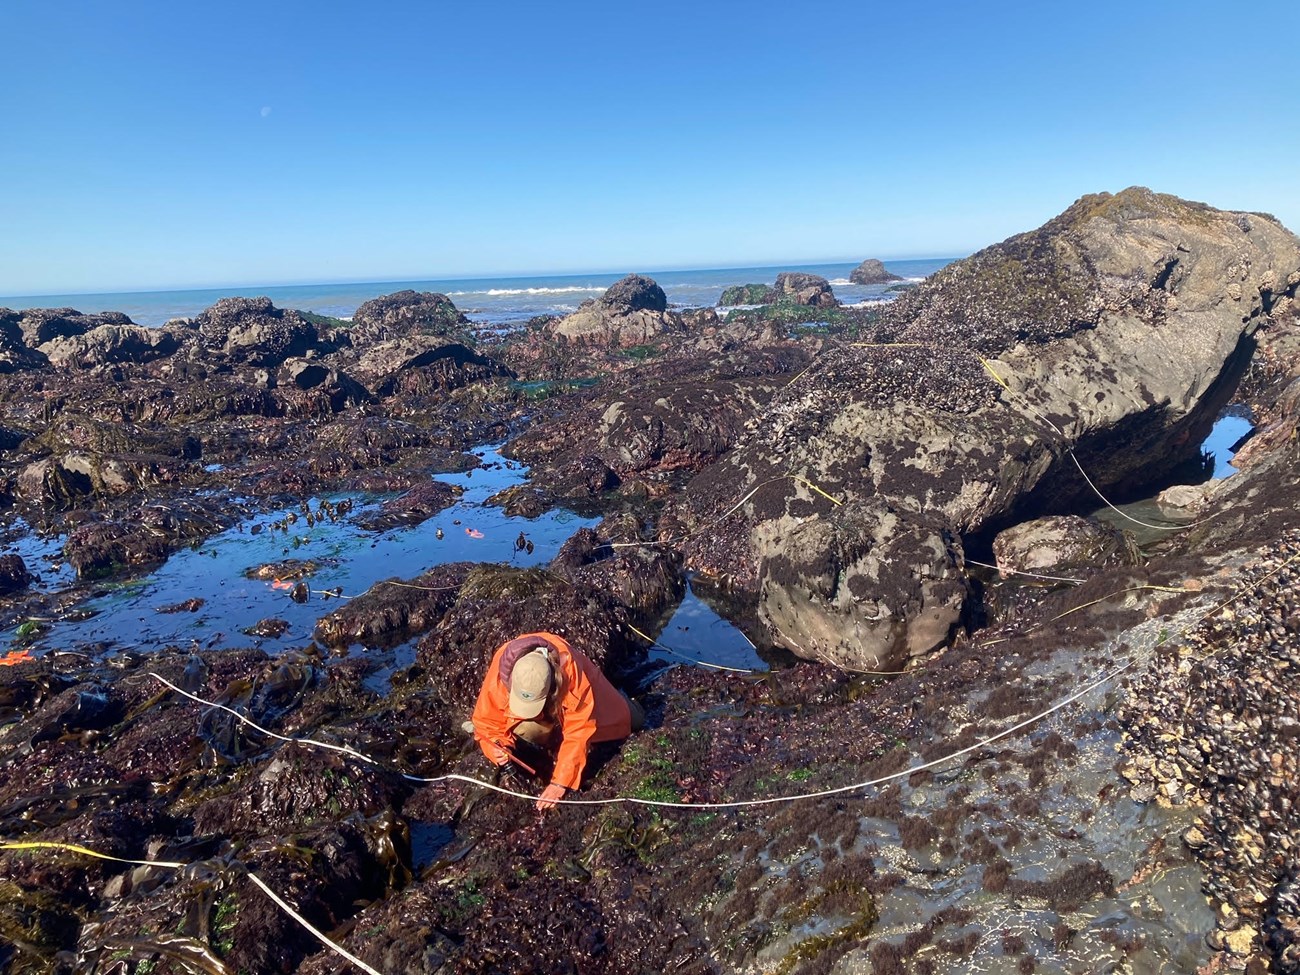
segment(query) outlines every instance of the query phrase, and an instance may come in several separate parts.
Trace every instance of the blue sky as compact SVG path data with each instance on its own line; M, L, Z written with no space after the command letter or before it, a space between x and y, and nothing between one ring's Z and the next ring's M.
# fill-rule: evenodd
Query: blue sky
M0 35L7 39L0 91L0 295L300 282L411 279L546 271L623 270L959 255L1042 223L1082 194L1140 184L1228 208L1269 211L1300 231L1300 128L1292 119L1300 88L1300 61L1288 49L1300 25L1300 5L1290 2L1144 4L783 2L517 3L62 2L3 0Z

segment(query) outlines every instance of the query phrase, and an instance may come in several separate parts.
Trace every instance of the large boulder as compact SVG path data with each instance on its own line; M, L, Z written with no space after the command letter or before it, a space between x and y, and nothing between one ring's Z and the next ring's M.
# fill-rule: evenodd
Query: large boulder
M21 311L18 324L23 336L23 340L28 347L36 348L53 339L80 335L103 325L132 325L130 318L119 312L104 312L96 314L84 314L72 308L38 308Z
M667 311L667 300L665 292L654 280L637 274L630 274L609 287L600 300L601 304L607 309L625 312L643 311L662 312Z
M62 336L51 339L39 347L54 367L88 368L108 364L133 362L143 363L172 354L179 344L176 334L169 330L128 324L105 324L74 336Z
M777 276L774 288L778 300L786 300L796 304L812 307L825 308L838 307L839 301L835 298L831 285L824 277L802 272L782 272Z
M999 528L1097 501L1074 458L1104 494L1123 497L1192 457L1250 361L1253 331L1289 308L1300 280L1300 241L1269 217L1225 212L1137 188L1087 197L1038 230L1019 235L944 269L890 306L875 343L833 348L776 396L729 455L689 483L665 524L700 530L687 546L688 566L720 575L759 595L761 612L781 642L797 653L856 669L890 669L927 641L938 625L925 598L895 606L896 578L887 587L844 589L857 554L833 532L809 526L830 519L835 526L856 506L925 522L949 547L941 556L922 532L902 536L889 559L912 566L917 579L948 578L965 534L978 534L986 543ZM788 612L768 580L779 577L816 591L799 612ZM860 624L863 613L886 615L872 631ZM949 623L957 624L960 608L942 600ZM907 632L915 621L925 635L913 640Z
M613 284L600 299L585 303L575 312L549 326L551 334L578 340L595 342L601 345L628 347L650 343L665 334L684 332L680 316L667 311L667 301L663 290L651 279L632 274Z
M7 308L0 308L0 374L39 369L48 365L48 359L43 355L27 346L21 324L24 314Z
M364 349L349 370L371 393L385 398L399 389L405 379L415 373L424 374L425 384L446 391L491 378L510 375L509 370L464 344L433 335L415 334L403 338L378 342Z
M768 285L756 283L728 287L720 294L717 306L754 305L769 304L777 300L780 296L776 289Z
M993 540L993 550L1001 575L1058 573L1066 571L1077 574L1087 574L1105 565L1121 564L1134 565L1141 561L1133 536L1114 526L1095 519L1072 515L1062 515L1030 520L1004 530Z
M472 345L467 329L470 322L445 294L430 292L417 292L408 289L372 299L359 306L354 313L349 334L354 344L368 343L400 338L416 333L437 336Z
M787 514L763 524L760 544L767 553L760 564L758 585L762 617L778 642L801 656L855 671L895 670L945 644L958 624L968 592L959 549L943 526L923 517L871 501L838 506L824 517L810 518Z
M194 321L203 342L209 350L222 352L236 362L259 366L279 366L286 358L301 356L318 341L317 327L293 310L278 309L267 297L233 297L220 300L200 314Z
M859 285L869 285L880 284L903 280L903 278L888 271L879 259L866 259L850 273L849 279L851 283Z

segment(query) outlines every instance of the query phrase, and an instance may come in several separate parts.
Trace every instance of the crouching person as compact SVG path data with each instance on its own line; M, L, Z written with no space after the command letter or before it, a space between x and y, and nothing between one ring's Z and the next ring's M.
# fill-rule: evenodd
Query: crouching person
M510 761L517 739L526 740L554 757L554 773L535 804L539 810L549 809L570 790L578 789L592 743L622 740L644 725L644 711L614 687L593 661L556 634L538 632L525 634L498 647L488 667L472 717L473 734L489 761L500 767Z

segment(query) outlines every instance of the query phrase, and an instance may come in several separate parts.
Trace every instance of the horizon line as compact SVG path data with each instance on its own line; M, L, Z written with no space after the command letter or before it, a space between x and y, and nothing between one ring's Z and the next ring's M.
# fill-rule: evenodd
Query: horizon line
M849 259L805 260L755 264L727 264L682 266L648 269L644 271L623 271L610 269L562 270L491 273L476 273L435 277L407 277L341 280L331 279L292 280L279 282L204 284L163 287L138 287L120 290L49 291L0 295L0 302L13 298L32 298L154 294L189 291L220 291L226 289L241 289L339 286L344 287L373 284L395 284L425 282L458 281L512 280L543 277L579 277L586 275L658 274L697 271L766 270L845 264L855 266L863 262ZM878 258L882 263L912 261L959 260L959 257L926 255L902 257Z

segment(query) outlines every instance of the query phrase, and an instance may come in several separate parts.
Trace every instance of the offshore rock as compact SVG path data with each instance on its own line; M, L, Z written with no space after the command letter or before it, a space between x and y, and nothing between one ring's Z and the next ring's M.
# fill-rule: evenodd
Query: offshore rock
M869 285L886 283L903 280L903 278L888 271L879 259L866 259L850 273L849 279L851 283L861 285Z
M468 331L469 321L446 295L432 292L417 292L408 289L369 300L356 308L348 334L354 346L360 346L416 334L427 334L469 345L473 344Z
M759 594L760 610L769 620L786 619L785 609L764 608L763 565L790 563L783 577L830 578L820 566L835 557L802 543L805 522L837 517L838 506L871 502L937 524L954 540L967 533L990 534L1013 523L1071 507L1093 494L1066 451L1070 451L1108 497L1136 490L1194 455L1251 359L1254 331L1289 310L1300 276L1300 241L1273 220L1252 214L1244 231L1241 216L1138 188L1084 198L1051 222L947 267L890 305L872 343L831 348L809 370L779 392L729 454L688 484L667 520L690 530L709 523L686 547L688 567L729 577L733 584ZM779 629L781 642L818 659L870 670L905 663L904 645L894 630L880 625L863 639L859 607L885 606L904 623L919 617L924 600L893 607L888 590L828 594ZM720 522L715 522L744 497L746 502Z
M754 283L730 287L724 290L717 303L718 306L751 305L769 304L779 299L780 293L773 287L759 283Z
M268 297L242 298L222 298L193 320L205 345L209 350L220 351L235 361L252 365L277 366L287 358L302 355L318 341L317 327L294 311L276 308Z
M667 311L667 301L663 290L653 280L636 275L629 275L610 287L600 299L585 304L575 312L548 326L551 335L627 348L651 342L663 334L684 333L684 327L681 316Z
M625 312L643 311L662 312L667 311L667 300L665 292L654 280L637 274L630 274L609 287L599 302L607 309Z
M774 288L779 300L783 298L796 304L822 308L838 307L839 301L835 297L829 281L821 276L799 272L782 272L777 276Z

